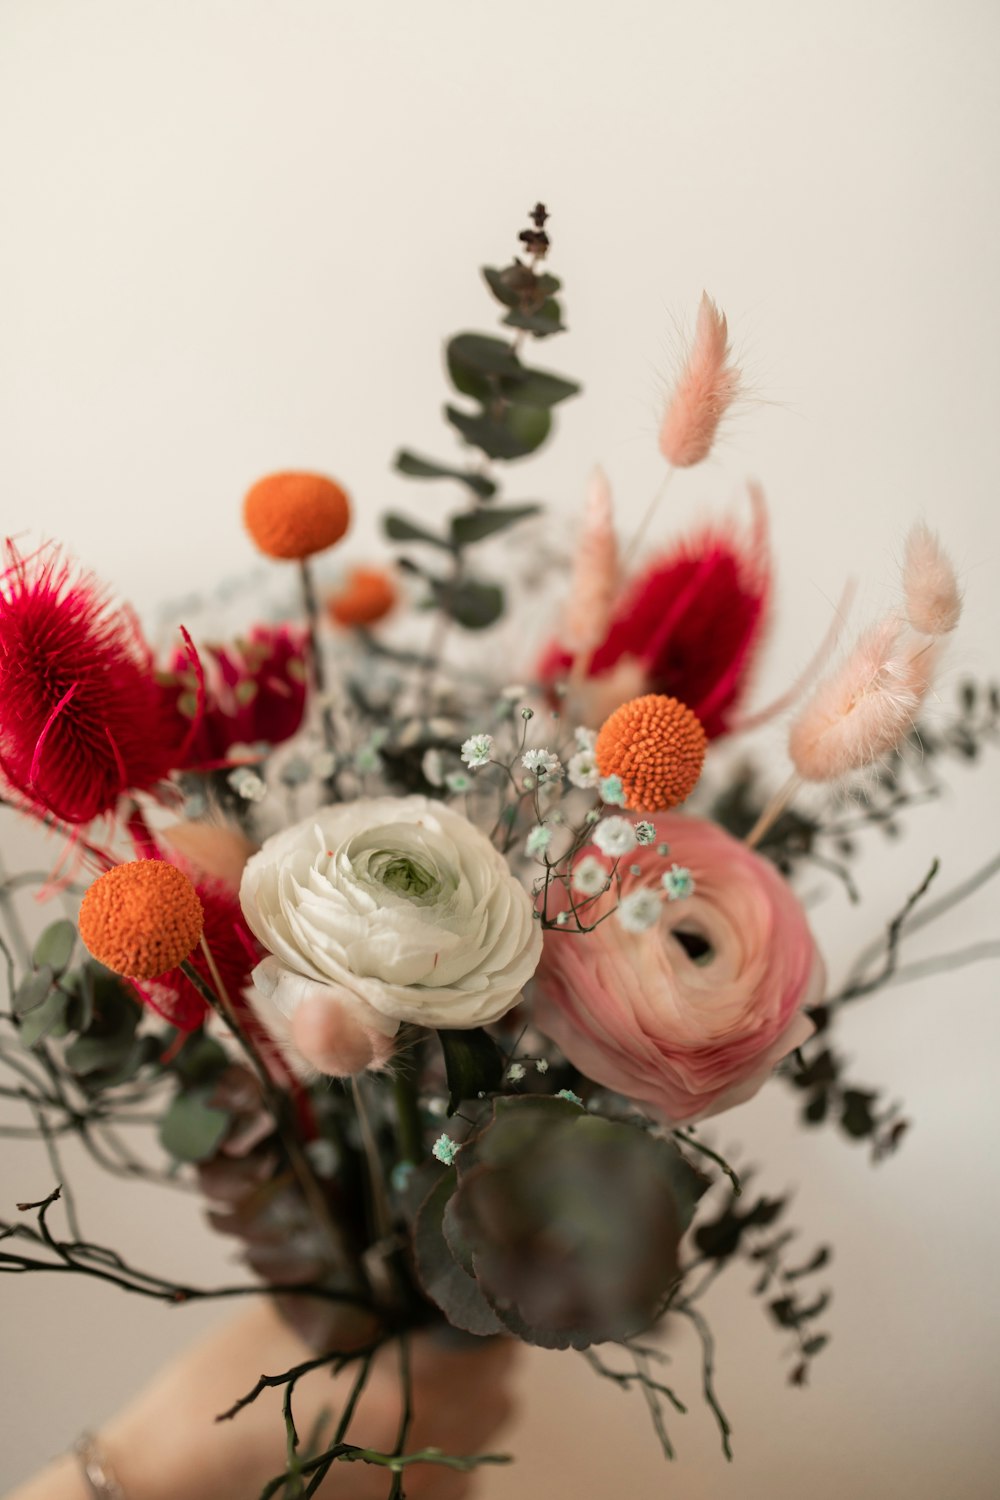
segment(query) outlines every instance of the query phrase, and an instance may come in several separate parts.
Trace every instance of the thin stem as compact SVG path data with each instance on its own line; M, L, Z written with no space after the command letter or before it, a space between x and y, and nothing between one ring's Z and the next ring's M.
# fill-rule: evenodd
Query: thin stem
M417 1098L414 1074L400 1062L393 1079L393 1089L396 1108L401 1161L416 1165L424 1159L423 1133Z
M392 1222L387 1200L378 1148L372 1129L360 1080L356 1074L351 1079L352 1092L368 1171L370 1197L376 1241L387 1238L391 1232Z
M760 843L765 835L781 815L801 786L801 778L795 772L772 798L765 807L745 840L746 846L752 849Z
M187 959L181 963L181 969L215 1012L223 1017L238 1040L261 1085L263 1096L274 1120L293 1171L308 1205L347 1265L352 1262L343 1233L333 1217L323 1190L293 1128L287 1120L284 1096L275 1089L265 1066L242 1027L203 934L200 945L219 993L207 984Z
M642 543L662 499L675 473L675 469L671 465L667 471L662 481L622 556L621 565L623 572L627 569Z
M310 664L314 687L318 694L325 690L325 672L318 641L319 611L318 600L310 564L307 558L302 558L299 563L300 579L305 617L308 636Z

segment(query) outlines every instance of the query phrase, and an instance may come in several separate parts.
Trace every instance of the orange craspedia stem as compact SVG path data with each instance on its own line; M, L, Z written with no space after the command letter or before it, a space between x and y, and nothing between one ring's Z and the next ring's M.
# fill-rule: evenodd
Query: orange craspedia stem
M351 516L350 503L346 492L333 480L318 474L294 471L284 471L266 476L252 486L244 499L244 522L251 537L261 552L275 559L303 560L334 545L347 532Z
M637 812L663 812L683 802L695 788L701 773L708 741L698 717L684 704L669 695L648 694L633 699L620 706L603 724L595 744L595 760L602 777L617 776L621 780L626 806Z
M150 859L123 863L110 869L90 886L82 901L79 917L79 935L92 956L110 970L133 979L154 979L185 961L201 939L204 921L203 907L192 883L180 869L164 860Z
M374 624L391 612L397 602L398 590L390 573L383 569L359 567L351 572L342 590L332 595L327 602L328 613L336 624L346 627L360 627Z

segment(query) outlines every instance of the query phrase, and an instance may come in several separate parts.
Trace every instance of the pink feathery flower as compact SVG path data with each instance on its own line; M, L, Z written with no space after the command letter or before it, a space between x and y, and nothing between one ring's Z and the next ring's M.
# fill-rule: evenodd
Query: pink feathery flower
M5 549L6 567L0 575L0 774L33 814L78 826L111 812L124 792L150 789L178 763L181 736L173 716L166 710L149 648L131 614L110 602L94 578L73 570L54 547L46 547L25 559L8 539Z
M192 666L191 654L178 648L170 660L163 694L175 713L179 734L185 725L191 730L184 769L197 769L225 763L232 745L279 744L294 736L302 724L307 702L307 637L304 629L286 624L253 626L244 638L228 644L205 645L205 669L199 661ZM203 679L203 702L199 710L198 686Z
M574 654L592 651L605 638L620 585L620 566L610 487L603 469L596 467L590 479L586 512L574 559L569 598L565 608L563 624L563 643Z
M868 767L897 747L912 727L931 684L936 652L933 646L909 633L899 616L889 615L864 633L842 665L818 686L795 720L790 731L789 752L798 774L807 781L828 782Z
M912 527L906 541L903 574L907 617L913 629L925 635L935 637L951 632L957 625L961 614L962 598L954 567L937 538L924 523L918 523Z
M752 520L748 528L735 516L696 531L650 561L616 598L610 621L587 658L585 680L578 685L576 711L585 723L597 725L625 700L651 692L677 697L697 715L710 739L729 732L751 682L769 622L773 583L765 500L758 486L750 485ZM574 654L565 640L549 644L536 668L540 679L546 686L565 678L573 668Z
M712 448L720 422L739 391L740 371L731 362L726 317L703 292L693 342L663 418L659 435L660 450L669 463L679 468L690 467L704 460Z

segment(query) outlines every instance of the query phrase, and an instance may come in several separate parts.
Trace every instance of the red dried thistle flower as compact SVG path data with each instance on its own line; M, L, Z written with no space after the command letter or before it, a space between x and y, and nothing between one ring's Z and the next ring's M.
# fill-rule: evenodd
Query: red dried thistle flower
M735 728L736 712L746 690L767 625L772 583L763 497L753 489L754 520L746 533L735 524L702 529L656 559L627 586L615 609L609 629L587 661L582 707L593 697L592 723L601 721L622 702L646 692L679 698L697 716L710 740ZM548 648L538 668L542 682L552 684L568 676L575 658L556 641Z
M227 645L205 646L205 700L201 713L198 708L198 678L187 652L176 650L169 664L165 694L177 721L177 732L195 725L185 760L185 768L205 768L224 762L231 747L236 744L283 743L299 730L304 716L308 690L307 635L305 629L285 625L255 625L244 638Z
M52 816L69 825L82 825L113 811L123 792L150 789L176 765L186 733L167 710L147 643L132 615L113 604L95 579L72 568L52 546L24 558L9 539L5 548L5 568L0 577L0 772L15 794L36 816Z
M260 958L260 951L244 920L237 896L222 882L197 878L189 871L204 914L203 935L227 995L241 1016L249 1009L242 1000L242 992L249 983L251 971ZM182 1031L193 1031L205 1021L209 1007L194 985L178 967L147 981L133 981L142 999L173 1026ZM198 947L191 953L188 961L214 992L216 985L203 951Z

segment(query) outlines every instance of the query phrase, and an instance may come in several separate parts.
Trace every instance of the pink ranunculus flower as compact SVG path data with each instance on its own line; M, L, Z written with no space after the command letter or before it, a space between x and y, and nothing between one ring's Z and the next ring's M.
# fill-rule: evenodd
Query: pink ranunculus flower
M640 875L623 874L622 896L644 887L664 894L661 919L638 933L613 915L587 933L555 928L547 930L535 981L537 1025L587 1078L643 1104L672 1125L707 1117L752 1097L778 1061L803 1042L814 1030L801 1008L820 999L826 975L802 907L775 867L712 823L671 813L656 819L656 841L631 853L621 866L640 869ZM667 900L660 879L674 865L690 871L694 884L692 895ZM614 888L583 906L587 926L616 905ZM548 911L554 912L553 895L568 907L567 892L553 884ZM664 841L670 848L666 858L657 849Z

